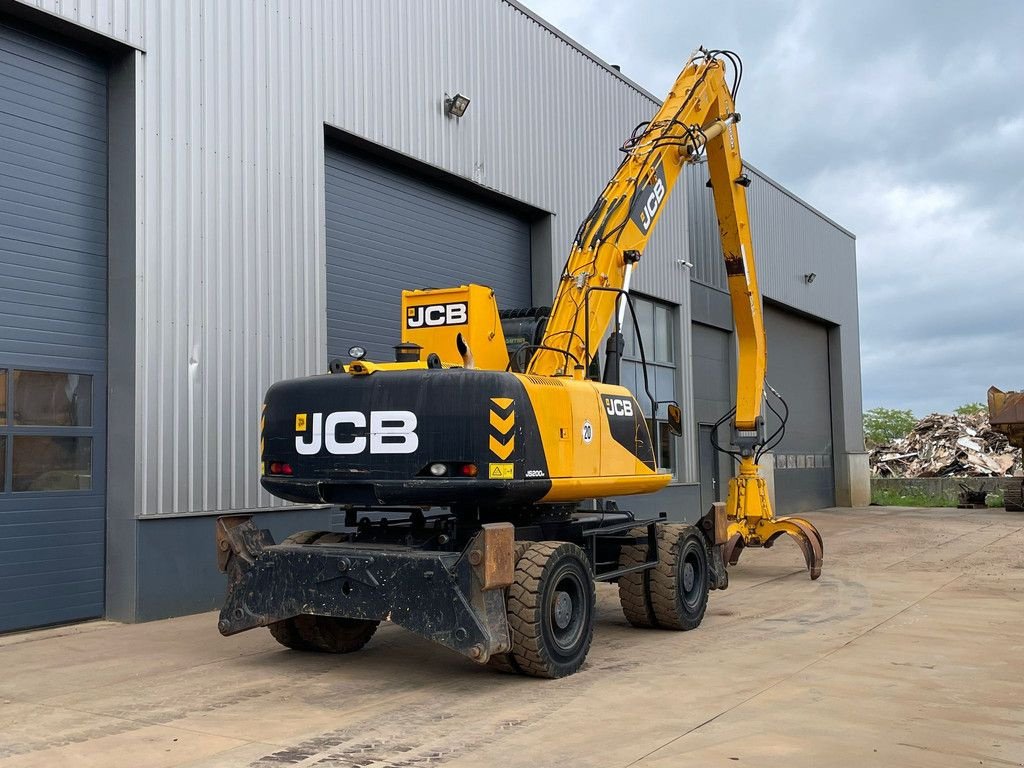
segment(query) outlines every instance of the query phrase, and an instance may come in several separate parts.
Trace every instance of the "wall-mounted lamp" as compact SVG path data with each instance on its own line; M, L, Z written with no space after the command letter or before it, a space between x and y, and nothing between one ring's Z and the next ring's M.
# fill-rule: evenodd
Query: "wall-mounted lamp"
M804 280L806 284L811 284L816 278L816 273L811 272L804 275Z
M445 95L445 114L450 118L461 118L465 113L470 103L470 98L458 93L453 96Z

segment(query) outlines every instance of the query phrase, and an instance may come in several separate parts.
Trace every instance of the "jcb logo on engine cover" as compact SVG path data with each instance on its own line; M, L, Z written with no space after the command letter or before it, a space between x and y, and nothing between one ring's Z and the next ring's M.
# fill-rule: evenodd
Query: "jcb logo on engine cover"
M468 320L468 309L466 301L453 303L413 306L407 308L406 327L410 329L425 327L460 325L467 324Z
M323 449L334 455L352 455L362 453L368 449L371 454L406 454L415 452L418 447L417 418L414 413L407 411L371 411L368 415L358 411L338 411L327 414L313 412L307 420L306 414L296 414L295 422L297 434L295 438L295 451L301 455L316 455Z
M602 397L607 415L612 416L634 417L634 403L631 399L604 395Z

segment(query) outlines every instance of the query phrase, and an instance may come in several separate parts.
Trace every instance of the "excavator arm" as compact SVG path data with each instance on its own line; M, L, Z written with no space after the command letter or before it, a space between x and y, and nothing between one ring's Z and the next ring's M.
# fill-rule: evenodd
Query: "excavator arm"
M578 229L553 302L550 318L541 345L530 361L529 372L536 375L582 375L587 363L596 356L598 346L618 309L620 321L624 308L619 291L628 291L632 275L685 164L697 159L706 150L718 154L716 174L735 172L737 179L743 171L733 124L739 119L733 108L733 95L726 78L725 57L733 54L703 51L691 57L654 119L637 127L623 146L623 160ZM751 282L740 290L757 292L743 190L728 196L734 233L726 256L731 269L748 276ZM753 346L749 360L754 367L744 380L764 379L764 332L753 333L759 326L760 304L747 298L742 303L745 308L755 307L758 318L743 321ZM756 412L761 395L752 391L743 397L745 411Z
M770 546L782 534L792 535L802 549L812 580L821 575L822 539L812 524L800 518L774 518L764 479L758 475L757 459L767 443L762 408L765 401L766 341L745 190L751 182L743 170L734 101L742 71L738 57L730 52L699 50L686 64L654 119L637 127L622 148L625 157L577 231L567 263L561 276L545 334L528 367L529 374L583 378L614 318L617 322L609 344L615 345L633 273L685 164L706 154L724 258L737 345L736 403L732 423L733 456L739 461L737 475L730 480L727 508L730 525L727 554L734 565L745 547ZM621 356L621 336L617 350L612 346L608 360ZM733 65L732 83L727 78L726 61Z

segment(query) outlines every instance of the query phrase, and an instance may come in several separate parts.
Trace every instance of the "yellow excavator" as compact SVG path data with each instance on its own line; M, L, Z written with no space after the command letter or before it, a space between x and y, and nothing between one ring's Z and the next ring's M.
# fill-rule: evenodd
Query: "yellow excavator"
M727 560L734 564L744 546L768 546L787 533L801 545L813 579L823 563L821 537L807 520L774 517L756 461L781 432L765 433L765 337L747 209L734 102L743 70L735 53L700 49L692 55L657 114L634 130L622 146L623 160L576 233L552 307L500 310L490 289L479 285L404 291L401 306L403 331L392 362L373 362L355 345L347 362L333 360L328 374L281 382L266 393L261 424L262 486L281 499L339 507L337 530L297 532L278 544L248 516L221 517L217 523L218 562L230 581L218 628L225 636L263 625L287 648L345 653L361 648L385 619L497 669L542 677L562 677L581 668L593 636L596 581L617 583L623 614L636 627L690 630L701 624L710 590L728 586ZM637 396L619 383L631 278L684 164L706 155L719 222L738 345L737 394L730 452L739 462L726 504L715 504L694 525L635 514L606 499L659 491L672 477L658 465L648 422ZM682 432L679 405L655 401L644 384L652 415L663 408L673 432ZM646 383L646 354L639 333L637 341Z

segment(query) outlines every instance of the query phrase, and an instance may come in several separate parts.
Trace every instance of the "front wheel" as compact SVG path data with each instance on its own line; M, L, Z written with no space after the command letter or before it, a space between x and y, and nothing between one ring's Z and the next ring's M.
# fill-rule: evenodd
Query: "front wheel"
M515 670L534 677L557 678L570 675L579 670L586 658L593 635L596 597L592 568L583 550L575 544L560 542L537 542L529 545L516 564L514 582L509 590L507 604L511 644L510 657Z

